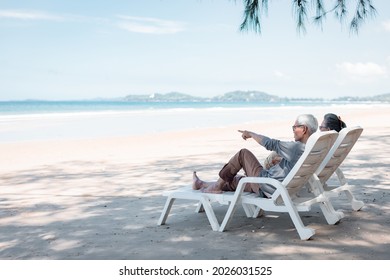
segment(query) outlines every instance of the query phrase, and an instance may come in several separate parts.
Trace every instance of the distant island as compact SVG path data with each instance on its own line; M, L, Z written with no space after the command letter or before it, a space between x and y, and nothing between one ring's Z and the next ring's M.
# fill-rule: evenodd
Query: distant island
M294 98L280 97L259 91L241 91L239 90L226 93L222 95L209 98L205 97L198 97L183 93L178 92L160 93L156 93L149 95L128 95L123 98L123 101L142 102L279 102L317 102L331 101L344 102L390 102L390 93L383 94L370 97L355 97L347 96L334 99L314 98Z

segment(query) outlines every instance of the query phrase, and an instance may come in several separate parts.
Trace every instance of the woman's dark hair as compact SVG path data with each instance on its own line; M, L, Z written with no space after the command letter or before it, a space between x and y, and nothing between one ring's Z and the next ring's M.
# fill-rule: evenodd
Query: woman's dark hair
M332 113L331 113L324 115L325 124L326 122L326 127L330 129L330 130L334 130L338 132L342 129L347 127L345 123L345 122L342 121L340 117Z

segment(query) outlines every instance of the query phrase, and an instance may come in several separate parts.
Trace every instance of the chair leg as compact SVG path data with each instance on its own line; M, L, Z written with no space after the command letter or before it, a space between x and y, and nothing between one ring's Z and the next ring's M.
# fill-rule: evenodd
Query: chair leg
M219 229L220 232L223 232L227 226L230 222L232 218L234 213L239 205L238 200L233 200L230 204L228 209L223 220ZM245 206L244 209L245 211Z
M344 214L340 211L336 211L330 201L324 189L317 176L313 175L309 180L309 183L311 187L311 189L313 193L318 199L321 203L319 204L322 212L328 224L335 224L341 220L344 216Z
M350 188L344 175L341 169L339 167L335 172L340 183L340 187L341 186L339 191L344 191L351 206L353 210L358 211L364 206L364 202L362 201L356 200L352 193L349 189Z
M315 230L311 228L305 227L299 215L297 210L294 208L288 207L288 212L293 223L295 227L296 228L301 240L307 240L315 234Z
M198 204L195 211L197 213L201 213L205 211L201 202L198 202Z
M213 209L210 202L206 197L202 197L200 203L202 204L209 221L213 231L218 231L220 227L219 223L216 217Z
M279 190L281 195L287 211L288 212L293 223L302 241L303 240L308 240L312 236L315 234L315 230L311 228L305 227L297 210L286 190L282 189L284 190Z
M255 210L256 209L254 205L250 205L250 204L243 203L242 205L247 217L250 218L252 218L254 216Z
M219 229L220 232L223 232L227 226L230 222L238 206L238 205L242 205L247 216L248 217L253 214L254 210L254 208L246 204L242 203L242 199L241 197L243 193L245 186L247 182L248 178L241 179L234 193L234 195L231 201L227 211Z
M325 218L328 224L332 225L338 223L343 217L344 219L344 213L340 211L336 211L326 197L324 198L327 200L321 203L320 202L320 207Z
M213 230L214 231L218 231L220 227L219 223L216 217L210 202L206 197L202 197L198 204L197 208L197 212L201 209L205 211L207 217ZM173 204L176 198L169 196L168 197L160 217L158 221L158 225L164 225L168 217Z
M164 207L159 220L158 223L158 225L164 225L167 219L173 204L175 200L176 199L169 196L168 197Z
M256 211L255 209L253 216L251 217L255 218L258 218L264 215L264 210L262 208L258 207L256 207Z
M302 241L303 240L307 240L315 234L315 230L311 228L305 227L300 217L298 212L294 206L290 207L288 207L288 211L291 219L292 219L294 225Z
M264 215L264 210L260 207L253 205L251 205L244 203L242 205L248 218L258 218Z
M362 201L356 200L356 199L351 192L352 191L346 190L344 190L344 194L345 193L348 200L351 205L351 206L354 211L358 211L364 206L364 202Z

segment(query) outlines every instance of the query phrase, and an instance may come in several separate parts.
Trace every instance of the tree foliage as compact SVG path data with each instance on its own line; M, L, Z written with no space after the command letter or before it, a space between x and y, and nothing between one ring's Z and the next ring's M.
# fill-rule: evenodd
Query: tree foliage
M293 14L296 20L297 28L298 32L307 32L305 27L309 20L309 13L315 13L312 17L313 23L317 24L322 27L322 25L328 14L332 14L339 20L341 24L348 24L351 32L357 33L360 27L368 17L372 17L376 15L376 10L371 0L299 0L292 0ZM243 0L244 8L244 19L240 26L240 31L248 30L252 30L257 33L261 33L261 18L268 13L268 8L270 0ZM328 9L323 2L332 3L332 5ZM347 18L351 10L353 11L352 15L349 19Z

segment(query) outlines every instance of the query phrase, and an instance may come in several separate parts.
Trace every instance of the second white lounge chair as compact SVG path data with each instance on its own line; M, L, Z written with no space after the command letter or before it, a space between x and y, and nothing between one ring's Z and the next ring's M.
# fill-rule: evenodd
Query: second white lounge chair
M359 138L363 131L363 128L358 126L354 127L348 127L341 130L333 146L324 160L318 168L316 173L322 185L323 189L328 197L337 197L344 193L345 193L350 204L353 210L358 211L364 206L364 202L356 199L352 193L351 187L348 183L346 178L340 167L343 162ZM328 181L332 177L333 173L337 175L338 185L329 185ZM314 185L311 188L313 192L315 187Z

